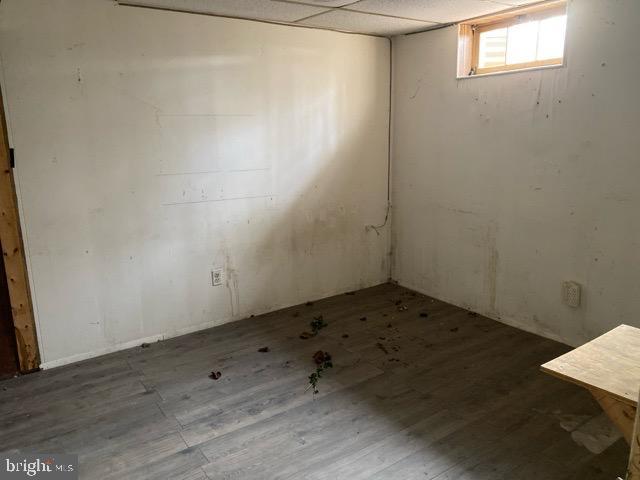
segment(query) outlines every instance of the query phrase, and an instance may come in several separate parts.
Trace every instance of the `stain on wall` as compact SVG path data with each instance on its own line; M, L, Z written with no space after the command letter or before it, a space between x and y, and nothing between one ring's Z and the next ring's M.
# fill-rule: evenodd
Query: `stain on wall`
M365 225L380 223L386 208L389 90L389 44L385 39L122 6L101 0L3 0L0 5L0 49L13 145L19 153L18 179L44 366L48 367L219 324L314 299L387 281L388 273L382 262L389 248L388 228L379 236L365 231ZM211 287L211 269L225 268L226 284Z
M457 30L453 27L394 39L393 205L394 277L402 284L528 330L578 345L622 323L640 326L640 190L636 186L640 175L638 122L640 118L640 97L636 91L640 64L630 60L640 58L640 42L636 41L640 2L633 0L576 1L569 2L566 67L456 80ZM561 285L567 279L583 284L583 304L576 310L562 304Z

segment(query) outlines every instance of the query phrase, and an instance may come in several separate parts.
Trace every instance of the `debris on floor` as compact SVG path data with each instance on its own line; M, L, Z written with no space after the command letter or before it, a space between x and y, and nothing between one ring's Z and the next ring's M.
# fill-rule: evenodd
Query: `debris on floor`
M325 351L319 350L312 357L316 366L316 371L309 375L309 387L307 388L312 388L314 395L320 392L317 387L319 379L322 377L322 373L327 369L333 367L331 355Z
M402 300L397 300L395 303L396 307L397 306L402 304Z
M324 321L323 315L319 315L318 317L314 317L314 319L310 322L311 332L305 331L300 334L299 338L305 340L316 336L322 328L328 327L328 323Z
M344 334L343 333L342 338L349 338L349 335L348 334Z
M319 350L312 357L316 365L320 365L324 363L326 361L331 359L330 355L326 352Z
M310 323L311 328L314 335L317 335L320 330L328 325L324 320L323 315L319 315L318 317L314 317L314 318Z
M477 313L472 311L468 311L468 316L472 317L476 317L478 314Z
M150 346L150 344L148 343L143 343L139 346L142 348L149 348Z
M362 317L361 316L360 321L367 321L367 317L365 316L366 317Z
M220 378L221 376L221 372L219 371L213 371L209 374L209 378L216 380Z
M419 315L422 318L427 318L429 316L428 312L420 312Z
M269 347L263 347L258 349L258 352L265 353L269 352L270 351Z
M408 306L404 305L400 305L402 306L398 306L398 311L404 311L408 310Z
M388 355L389 353L385 346L382 343L378 342L376 344L377 349L378 348L386 354Z
M451 328L450 331L455 333L456 332L459 330L459 327L453 327L455 328Z

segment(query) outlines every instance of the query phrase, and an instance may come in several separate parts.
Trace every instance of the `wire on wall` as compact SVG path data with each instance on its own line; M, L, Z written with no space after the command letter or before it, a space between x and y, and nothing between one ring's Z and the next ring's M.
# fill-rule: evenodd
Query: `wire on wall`
M392 134L391 130L392 126L392 109L393 87L393 56L392 39L389 37L389 54L390 58L389 77L389 100L388 123L388 140L387 163L387 202L384 220L380 225L366 225L365 227L366 231L373 230L380 236L380 230L384 228L387 224L390 216L391 208L391 176L392 138Z

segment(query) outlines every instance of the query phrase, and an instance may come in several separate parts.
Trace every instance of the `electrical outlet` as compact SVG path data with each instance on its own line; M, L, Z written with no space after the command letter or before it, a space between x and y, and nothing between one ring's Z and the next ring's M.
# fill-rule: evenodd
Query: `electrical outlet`
M579 306L581 301L581 286L577 282L571 281L565 281L563 284L563 300L566 305L570 306L575 308Z
M223 268L216 268L211 271L211 278L212 286L219 286L223 284L224 278L224 272Z

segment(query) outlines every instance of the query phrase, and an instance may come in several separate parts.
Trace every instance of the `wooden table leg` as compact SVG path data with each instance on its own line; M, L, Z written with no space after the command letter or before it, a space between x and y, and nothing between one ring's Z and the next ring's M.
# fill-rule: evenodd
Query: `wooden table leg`
M618 428L628 443L631 444L631 440L633 436L634 422L636 415L636 408L622 402L601 391L594 390L590 390L593 396L610 419Z
M632 436L631 446L627 472L625 479L628 480L640 480L640 408L636 413L634 428Z

